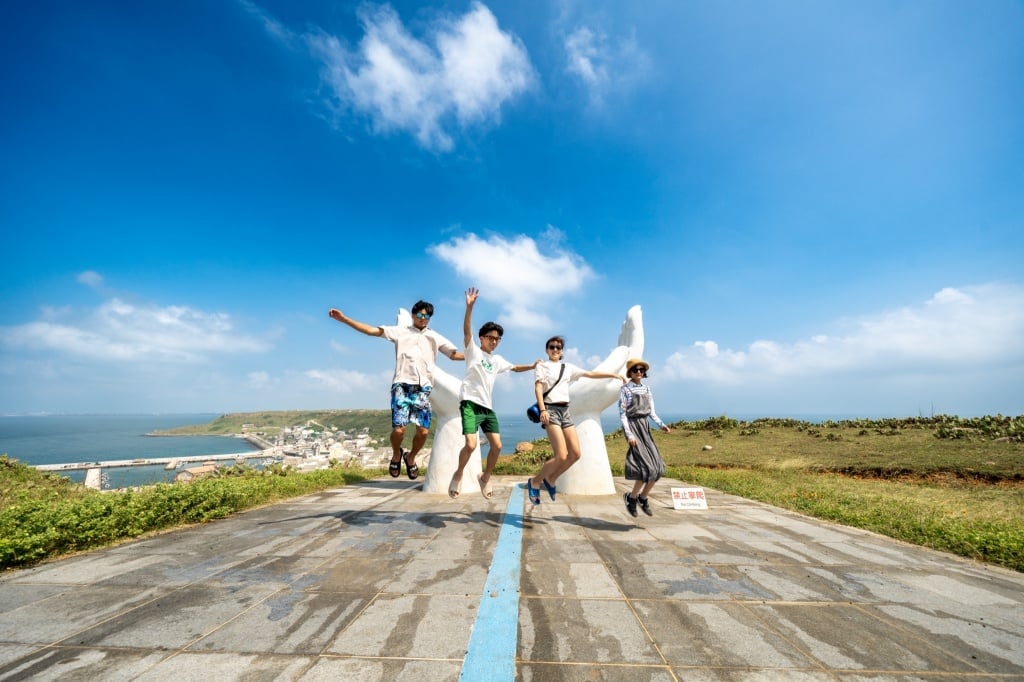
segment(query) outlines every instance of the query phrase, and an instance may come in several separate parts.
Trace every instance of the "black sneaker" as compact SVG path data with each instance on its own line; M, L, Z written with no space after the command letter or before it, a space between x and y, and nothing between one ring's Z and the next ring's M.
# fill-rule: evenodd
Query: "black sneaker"
M624 500L627 510L632 517L637 517L637 499L632 497L628 492L624 494Z
M649 498L638 497L637 501L640 507L647 516L653 516L653 512L650 507Z

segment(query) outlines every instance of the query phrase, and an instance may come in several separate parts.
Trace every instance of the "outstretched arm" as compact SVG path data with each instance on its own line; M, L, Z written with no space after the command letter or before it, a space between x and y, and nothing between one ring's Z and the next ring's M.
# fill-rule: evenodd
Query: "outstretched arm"
M466 306L463 329L464 335L464 347L469 347L472 341L472 310L479 293L478 289L471 287L465 291Z
M367 335L378 337L382 336L384 332L382 328L378 326L372 326L352 319L348 317L341 311L332 307L329 311L330 317L349 326L358 331Z
M511 371L516 372L523 372L528 371L534 369L541 360L537 359L532 364L526 365L517 365L513 366Z
M670 429L657 414L655 408L654 403L654 399L653 394L650 394L650 417L658 426L661 430L667 433L670 432Z
M619 379L624 385L628 380L626 377L615 373L596 371L589 371L582 374L581 377L596 379Z

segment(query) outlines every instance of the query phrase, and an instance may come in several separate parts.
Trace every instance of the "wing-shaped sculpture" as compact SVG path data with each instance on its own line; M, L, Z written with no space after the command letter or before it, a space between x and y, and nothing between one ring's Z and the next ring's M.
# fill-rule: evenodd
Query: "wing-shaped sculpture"
M439 363L434 370L434 385L431 392L431 401L434 433L429 463L422 487L423 492L447 495L449 483L458 465L459 454L465 442L462 432L459 399L463 372L459 370L459 377L454 376L443 369ZM463 473L463 493L475 490L477 478L482 472L481 452L479 442ZM398 324L412 324L411 315L403 308L399 313ZM446 357L442 362L448 362Z
M582 453L580 461L558 479L558 488L568 494L583 495L607 495L615 493L600 416L604 410L617 403L621 381L584 379L573 384L570 390L571 410L578 431ZM437 365L434 372L435 383L431 396L435 427L429 466L423 484L423 492L447 495L448 484L458 464L458 454L464 443L458 406L461 381ZM641 306L630 308L620 330L618 344L595 370L622 373L629 357L643 357L644 337ZM464 492L468 482L474 482L483 469L479 444L463 474ZM411 324L411 317L407 311L400 310L397 324Z
M617 380L604 380L582 379L572 384L570 391L570 409L577 428L581 451L581 459L558 479L558 488L568 494L579 495L603 495L616 494L608 458L608 454L600 418L602 412L617 403L622 383ZM632 357L643 357L644 339L641 307L637 305L630 308L620 330L618 344L595 370L607 372L623 373L628 359Z

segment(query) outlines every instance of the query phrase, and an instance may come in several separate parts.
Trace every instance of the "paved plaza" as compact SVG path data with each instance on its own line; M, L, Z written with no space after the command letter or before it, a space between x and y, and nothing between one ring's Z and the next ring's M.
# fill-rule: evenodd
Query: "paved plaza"
M226 519L0 575L0 680L410 680L632 680L845 682L918 681L1024 681L1024 576L707 489L708 510L673 510L669 490L687 484L665 479L652 495L653 517L629 517L620 498L627 482L617 478L618 496L559 496L534 508L519 487L523 479L500 477L489 501L467 480L459 500L422 493L419 482L385 477L260 508Z

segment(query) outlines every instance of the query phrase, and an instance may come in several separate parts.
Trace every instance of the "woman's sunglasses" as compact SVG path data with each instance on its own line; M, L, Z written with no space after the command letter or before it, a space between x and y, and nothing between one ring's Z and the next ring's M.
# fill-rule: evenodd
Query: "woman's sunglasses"
M547 350L562 350L562 345L550 344L548 345L547 346Z

